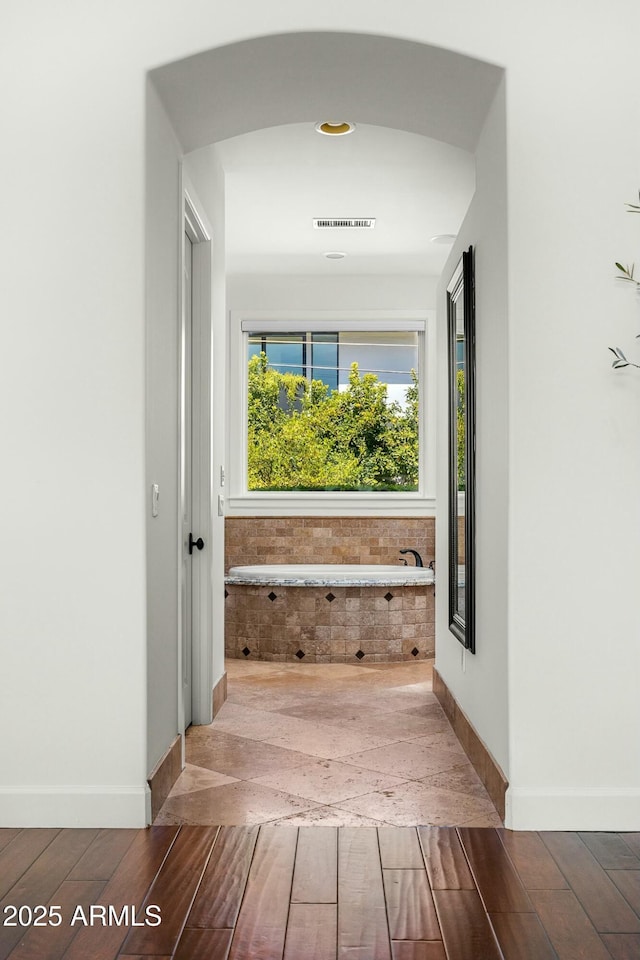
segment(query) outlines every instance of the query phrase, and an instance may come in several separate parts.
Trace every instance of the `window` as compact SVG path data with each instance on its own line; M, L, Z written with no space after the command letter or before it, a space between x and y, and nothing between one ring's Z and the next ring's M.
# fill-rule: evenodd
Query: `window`
M338 389L338 333L281 333L248 333L248 359L263 353L268 357L269 368L283 374L289 373L303 377L308 380L320 380L333 389Z
M240 497L254 503L278 503L292 508L297 501L333 504L344 497L344 504L401 502L397 498L426 498L426 448L433 444L424 427L427 394L431 394L425 361L426 320L412 315L399 316L375 312L359 316L317 315L254 317L232 318L233 363L243 366L231 403L236 412L235 437L242 437L242 444L231 444L231 509Z

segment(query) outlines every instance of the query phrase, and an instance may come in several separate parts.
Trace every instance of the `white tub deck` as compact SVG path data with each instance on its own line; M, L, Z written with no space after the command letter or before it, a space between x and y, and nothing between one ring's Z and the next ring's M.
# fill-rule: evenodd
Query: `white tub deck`
M268 564L270 565L236 566L231 568L224 583L234 585L263 585L305 587L341 586L345 587L388 586L422 586L434 583L434 572L428 567L420 567L396 565L324 564Z

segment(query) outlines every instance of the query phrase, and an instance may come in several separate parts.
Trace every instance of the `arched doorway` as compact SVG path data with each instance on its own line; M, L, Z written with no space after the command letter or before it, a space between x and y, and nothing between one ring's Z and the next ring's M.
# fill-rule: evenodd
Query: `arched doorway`
M474 150L503 74L499 68L441 49L394 38L332 33L305 33L262 37L212 50L154 70L149 77L185 154L251 131L274 126L326 118L354 117L358 122L420 134L468 150ZM202 638L202 644L213 643L212 673L203 686L216 686L220 669L222 609L214 597L211 636ZM222 587L219 578L223 558L220 538L213 531L211 567L214 590ZM223 459L211 465L211 482L214 498L226 495L220 484ZM155 690L150 692L151 712L160 715L166 707ZM222 290L218 302L225 320L226 307ZM213 502L211 512L215 529L217 511ZM217 343L225 342L222 330ZM220 372L225 361L219 357Z

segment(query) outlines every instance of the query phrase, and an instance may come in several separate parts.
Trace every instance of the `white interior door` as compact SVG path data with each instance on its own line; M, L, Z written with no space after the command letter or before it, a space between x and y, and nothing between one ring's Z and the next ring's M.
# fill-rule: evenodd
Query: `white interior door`
M212 255L211 231L184 181L184 239L181 352L181 415L180 598L179 677L178 706L179 728L184 731L190 724L208 724L212 718L213 649L212 640L212 557L213 553L211 401L212 311L211 299Z
M193 601L193 554L191 545L193 505L192 486L192 422L193 418L192 385L193 281L193 243L185 231L184 242L184 256L182 345L183 409L182 520L182 657L181 669L182 681L183 730L192 723L192 667Z

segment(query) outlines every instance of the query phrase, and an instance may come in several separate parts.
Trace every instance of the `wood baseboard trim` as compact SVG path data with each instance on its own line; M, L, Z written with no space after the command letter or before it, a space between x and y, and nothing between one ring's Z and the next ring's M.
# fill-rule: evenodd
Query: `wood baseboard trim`
M148 778L148 782L151 794L151 809L152 823L166 799L173 785L181 773L182 765L182 737L177 735Z
M226 670L213 688L212 693L212 716L215 717L226 700L227 698L227 675Z
M505 798L508 782L504 774L458 703L440 674L434 666L433 673L433 690L465 752L476 771L503 821L505 817Z

